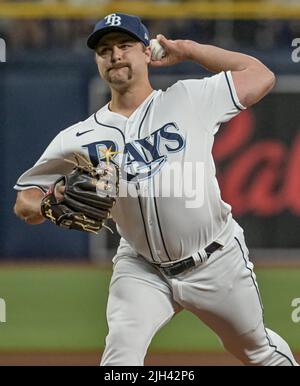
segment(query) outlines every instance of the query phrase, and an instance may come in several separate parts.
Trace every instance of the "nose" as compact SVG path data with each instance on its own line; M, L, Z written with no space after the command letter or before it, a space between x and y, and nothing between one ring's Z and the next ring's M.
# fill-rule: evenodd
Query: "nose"
M111 53L112 51L111 59L113 63L117 62L117 61L121 60L122 56L122 50L117 47L118 46L114 46L113 45Z

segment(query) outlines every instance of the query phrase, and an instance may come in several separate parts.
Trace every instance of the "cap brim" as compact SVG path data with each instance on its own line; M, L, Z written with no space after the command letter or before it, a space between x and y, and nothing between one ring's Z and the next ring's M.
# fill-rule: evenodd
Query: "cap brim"
M133 37L137 40L142 42L144 43L139 37L130 31L129 31L125 28L114 26L110 26L94 32L88 37L87 44L87 46L92 49L95 49L99 42L102 37L107 34L111 32L119 31L124 32Z

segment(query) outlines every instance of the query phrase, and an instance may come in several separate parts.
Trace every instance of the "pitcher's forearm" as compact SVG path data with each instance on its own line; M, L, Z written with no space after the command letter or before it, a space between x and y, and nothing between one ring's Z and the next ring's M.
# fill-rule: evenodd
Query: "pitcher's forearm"
M250 56L245 54L227 50L215 46L202 44L192 41L186 41L187 49L187 59L195 62L199 64L211 72L216 73L229 70L234 71L242 71L252 66L262 66L266 68L261 62L254 58Z

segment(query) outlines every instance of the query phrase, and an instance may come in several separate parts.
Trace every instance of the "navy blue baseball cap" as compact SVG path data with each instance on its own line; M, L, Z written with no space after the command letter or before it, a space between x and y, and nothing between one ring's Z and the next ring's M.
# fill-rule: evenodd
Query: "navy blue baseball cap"
M102 37L106 34L110 32L118 31L125 32L142 42L147 46L150 44L149 33L147 29L138 16L131 15L119 13L115 13L106 16L95 25L93 33L88 37L87 44L89 48L94 49L97 45Z

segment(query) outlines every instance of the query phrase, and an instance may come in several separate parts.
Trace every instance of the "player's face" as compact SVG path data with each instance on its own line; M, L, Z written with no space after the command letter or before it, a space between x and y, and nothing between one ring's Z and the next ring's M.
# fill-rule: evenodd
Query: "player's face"
M148 64L150 61L150 48L146 48L142 43L136 40L128 34L120 32L112 32L103 37L96 48L96 60L100 76L114 88L122 88L143 79L148 76Z

